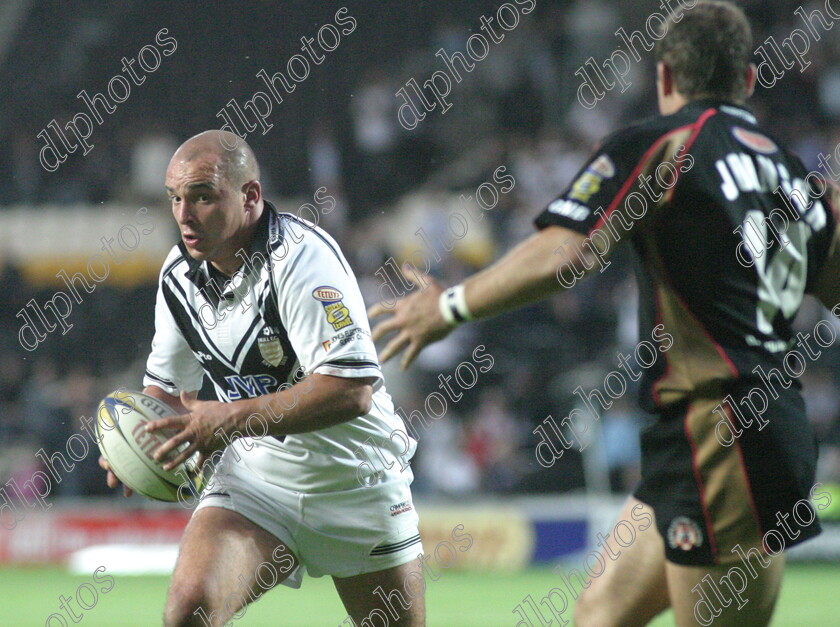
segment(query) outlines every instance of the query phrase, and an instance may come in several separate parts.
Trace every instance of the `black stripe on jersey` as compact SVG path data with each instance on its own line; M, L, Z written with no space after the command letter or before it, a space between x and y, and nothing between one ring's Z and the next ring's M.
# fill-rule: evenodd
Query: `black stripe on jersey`
M322 234L318 232L317 227L311 227L298 217L292 214L285 214L278 214L289 221L293 221L299 223L303 228L319 237L330 250L332 251L347 274L351 274L346 266L345 266L341 256L338 252L326 238Z
M375 556L384 555L400 551L421 541L420 535L418 534L400 542L378 546L371 550L370 555Z
M176 280L161 284L164 296L171 312L191 348L202 346L212 353L211 360L221 368L227 370L231 376L238 374L207 334L196 312L188 303L183 289ZM173 283L183 296L184 300L180 300L168 283ZM194 322L196 322L204 339L196 329ZM209 375L210 370L205 363L204 368Z
M145 372L145 376L156 381L163 384L168 387L175 388L174 382L170 381L158 376L146 369Z
M326 362L321 365L327 365L342 368L350 368L373 367L377 369L381 369L378 363L373 361L365 360L339 359L341 360L334 360Z
M265 303L270 293L273 296L274 291L272 278L271 267L266 280L264 283L265 286L261 295L258 299L258 311L263 312L265 311Z
M254 319L240 341L235 350L232 357L232 362L237 365L240 352L246 347L250 347L253 342L258 331L257 327L262 320L258 315Z
M182 255L173 260L170 264L165 267L162 272L162 276L164 279L168 277L180 263L187 261Z

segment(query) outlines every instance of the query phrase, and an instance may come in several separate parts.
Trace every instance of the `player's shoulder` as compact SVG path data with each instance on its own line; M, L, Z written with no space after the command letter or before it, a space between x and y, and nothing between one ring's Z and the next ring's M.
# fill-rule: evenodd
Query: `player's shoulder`
M170 276L182 264L186 271L189 261L185 256L180 243L177 243L171 248L162 265L159 280L163 280Z
M801 157L779 137L769 129L763 126L747 108L729 103L725 103L716 107L716 114L712 120L711 126L716 134L711 142L712 150L725 150L733 148L740 151L782 159L786 164L792 176L805 178L808 171Z
M683 134L690 136L691 131L701 126L717 110L698 101L697 103L690 103L675 113L668 115L657 114L633 122L605 137L601 144L605 147L635 152L646 149L673 134Z
M337 242L323 229L313 222L291 213L279 211L272 207L268 228L267 251L271 255L272 265L276 274L298 270L313 270L312 265L329 265L336 262L348 273L349 267Z

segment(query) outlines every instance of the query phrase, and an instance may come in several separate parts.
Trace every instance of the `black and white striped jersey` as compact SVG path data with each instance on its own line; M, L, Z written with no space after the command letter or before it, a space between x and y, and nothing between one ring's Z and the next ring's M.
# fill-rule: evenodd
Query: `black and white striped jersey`
M173 395L200 389L206 375L220 401L232 401L272 393L313 373L344 377L376 377L371 413L326 429L277 438L263 435L257 420L252 431L236 445L246 462L264 477L290 489L312 492L333 490L358 485L357 470L368 458L360 456L360 449L369 439L395 451L381 451L389 459L409 458L416 447L415 440L395 442L390 436L394 430L404 431L402 420L394 414L392 402L385 389L361 295L354 275L336 242L322 229L291 214L280 213L267 201L249 252L239 252L245 263L229 280L207 263L191 258L181 242L170 251L161 271L155 313L155 334L143 384L154 385Z

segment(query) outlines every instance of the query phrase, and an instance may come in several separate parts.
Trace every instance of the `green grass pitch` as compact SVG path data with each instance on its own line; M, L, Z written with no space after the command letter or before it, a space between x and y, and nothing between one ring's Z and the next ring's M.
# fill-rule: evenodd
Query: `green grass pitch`
M510 574L443 572L438 581L429 583L427 589L428 623L431 627L512 627L517 622L510 610L529 593L539 600L558 580L549 568L533 568L523 572ZM9 568L0 570L0 625L19 627L41 627L52 613L59 611L59 595L74 596L79 585L92 581L90 577L69 575L59 568ZM795 564L789 566L773 623L774 627L820 627L840 624L840 564ZM329 578L307 578L301 590L275 589L247 610L245 616L234 623L238 626L339 627L346 616ZM142 627L160 625L160 618L168 577L115 576L115 586L109 593L100 595L94 608L85 611L79 624L85 627ZM652 624L660 627L674 624L667 613ZM50 624L58 627L61 623L54 619Z

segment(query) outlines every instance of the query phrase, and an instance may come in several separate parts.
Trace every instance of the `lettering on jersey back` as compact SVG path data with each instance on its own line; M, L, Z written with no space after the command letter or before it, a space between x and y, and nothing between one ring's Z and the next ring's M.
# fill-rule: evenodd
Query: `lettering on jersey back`
M789 209L794 210L792 217L796 220L802 218L816 231L825 227L827 216L822 202L814 196L805 180L797 177L793 179L785 165L763 155L751 155L744 153L731 153L716 162L715 167L721 179L720 191L728 201L736 201L742 193L781 193Z

